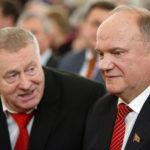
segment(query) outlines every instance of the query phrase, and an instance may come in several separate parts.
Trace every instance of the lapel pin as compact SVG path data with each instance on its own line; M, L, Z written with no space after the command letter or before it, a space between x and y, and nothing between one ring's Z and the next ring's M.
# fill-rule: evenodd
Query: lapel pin
M138 134L136 132L134 135L133 142L135 142L140 143L140 139L141 140Z

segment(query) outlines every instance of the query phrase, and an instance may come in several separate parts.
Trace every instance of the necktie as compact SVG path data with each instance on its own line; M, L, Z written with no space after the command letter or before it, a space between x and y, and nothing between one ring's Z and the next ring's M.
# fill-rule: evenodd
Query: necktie
M96 61L96 57L94 57L89 61L89 65L86 77L89 78L91 77L93 72Z
M28 138L29 140L28 132L26 127L32 117L34 113L33 111L32 113L28 114L12 114L11 112L11 115L14 119L16 122L19 128L19 136L18 136L14 150L27 150L28 144Z
M120 104L118 110L117 117L116 119L113 133L110 147L110 150L121 150L123 142L125 131L125 117L126 117L128 113L132 111L129 107L123 104Z

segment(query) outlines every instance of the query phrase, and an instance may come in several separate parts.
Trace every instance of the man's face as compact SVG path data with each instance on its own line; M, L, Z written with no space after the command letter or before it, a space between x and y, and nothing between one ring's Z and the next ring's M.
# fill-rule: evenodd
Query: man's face
M150 50L146 48L143 41L141 32L140 32L135 20L136 16L134 15L128 15L123 12L121 12L112 16L106 21L101 26L98 30L97 42L96 47L97 50L100 55L100 69L102 73L102 75L105 81L107 90L111 93L121 96L124 98L127 96L129 98L133 98L143 91L149 84L150 78L149 80L150 73L149 69L150 61Z
M89 47L92 49L95 49L96 43L96 33L99 26L104 20L108 15L109 11L107 10L102 9L98 8L93 8L89 14L86 19L84 31L86 39L87 39L87 43L89 43Z
M29 110L37 106L41 99L43 94L44 86L44 76L43 71L40 64L40 60L38 56L34 46L30 44L16 52L8 52L4 50L0 50L0 94L4 100L4 102L8 108L14 111L19 112L24 112Z
M38 41L40 49L40 53L42 54L44 52L49 48L50 44L50 38L48 34L46 34L46 33L43 26L43 22L39 19L35 17L28 19L24 21L22 21L19 23L19 27L26 29L30 31L34 34Z

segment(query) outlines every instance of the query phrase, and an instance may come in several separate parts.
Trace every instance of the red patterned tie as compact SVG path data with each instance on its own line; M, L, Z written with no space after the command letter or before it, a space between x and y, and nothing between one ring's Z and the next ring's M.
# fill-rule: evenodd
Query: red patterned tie
M34 113L33 111L32 113L28 114L12 114L11 112L11 115L14 119L16 122L19 128L20 132L19 131L19 136L18 136L14 150L27 150L28 146L28 138L29 140L28 132L26 127L32 117Z
M110 150L121 150L123 142L125 131L125 117L126 117L128 113L132 111L129 107L123 104L120 104L118 110L117 117L116 119L113 133L110 147Z

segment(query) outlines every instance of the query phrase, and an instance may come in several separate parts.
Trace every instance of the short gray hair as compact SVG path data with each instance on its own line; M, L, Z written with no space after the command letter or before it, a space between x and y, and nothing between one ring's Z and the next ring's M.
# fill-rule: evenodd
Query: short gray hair
M48 18L47 16L46 18L46 16L39 13L31 12L26 12L26 11L22 13L18 19L17 24L18 25L23 21L30 20L28 19L35 18L39 18L37 19L41 20L42 24L43 22L43 27L46 34L50 34L50 22Z
M3 49L9 51L16 51L20 50L20 49L25 47L30 44L33 44L35 46L35 50L36 50L38 55L40 56L40 52L38 43L35 37L30 31L17 27L8 27L0 29L0 50Z

